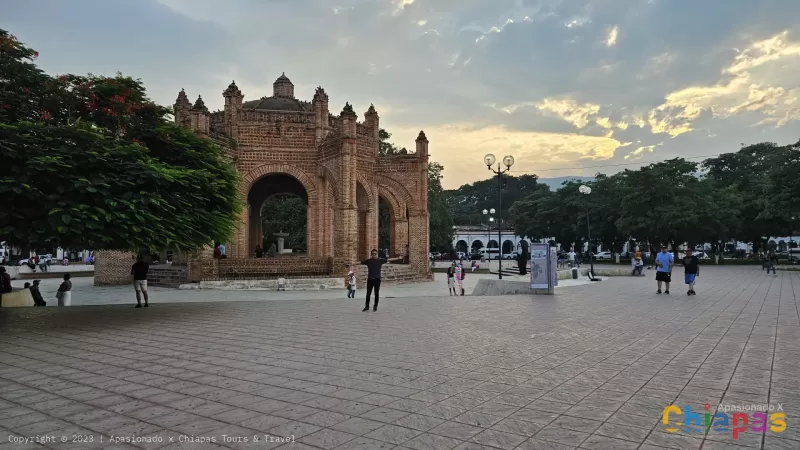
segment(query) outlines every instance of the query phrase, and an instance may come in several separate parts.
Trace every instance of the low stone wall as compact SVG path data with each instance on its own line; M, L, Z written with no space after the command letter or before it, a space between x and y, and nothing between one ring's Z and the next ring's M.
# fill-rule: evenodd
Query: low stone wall
M530 288L530 282L524 281L517 281L493 279L488 279L484 278L479 280L477 285L472 292L471 296L491 296L514 295L550 295L554 294L554 289L534 289Z
M601 267L595 266L595 270L594 272L595 276L632 276L632 267L625 266L623 267ZM558 279L560 280L572 278L572 269L562 269L558 271ZM583 266L578 269L579 278L588 276L589 266ZM645 269L643 273L648 274Z
M12 307L32 307L35 305L30 289L15 289L10 293L2 294L2 298L0 300L1 307L5 308Z
M251 258L229 258L217 260L218 281L235 279L261 280L283 277L305 277L328 276L332 270L332 260L327 258L293 257L287 256L285 257L265 258L261 259ZM213 279L205 279L205 281L217 281Z
M205 280L198 283L182 285L178 288L187 290L196 289L227 290L278 290L278 280L272 279L270 280L217 280L213 281ZM285 279L285 285L283 290L290 291L324 290L335 289L344 289L343 279L339 278L321 278L314 278Z
M56 265L55 264L50 266L45 274L50 273L60 274L67 273L75 274L79 273L84 274L93 273L96 267L92 265L79 264L64 266L60 264ZM43 273L37 266L35 273L26 265L23 266L5 266L7 271L12 279L19 279L24 278L26 279L35 278L35 275L39 275Z

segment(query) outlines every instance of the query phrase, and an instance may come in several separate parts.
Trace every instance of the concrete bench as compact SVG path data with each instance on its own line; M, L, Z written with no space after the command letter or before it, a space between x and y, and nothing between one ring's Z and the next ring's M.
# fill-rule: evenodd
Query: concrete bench
M2 299L0 300L0 304L3 308L12 307L32 307L35 305L30 289L15 289L10 293L2 294Z

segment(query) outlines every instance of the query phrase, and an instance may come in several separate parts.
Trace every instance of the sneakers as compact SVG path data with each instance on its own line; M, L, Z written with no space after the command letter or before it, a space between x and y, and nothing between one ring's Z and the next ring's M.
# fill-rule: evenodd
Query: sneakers
M668 295L670 294L669 290L666 290L665 289L664 294Z
M140 308L143 306L140 304L138 304L134 307L136 308Z
M364 312L369 311L369 307L368 306L363 309L362 308L362 312Z
M662 294L662 292L659 288L656 293L658 294Z
M377 307L376 305L373 309L373 311L377 311Z
M145 308L149 307L149 303L145 303L144 306Z

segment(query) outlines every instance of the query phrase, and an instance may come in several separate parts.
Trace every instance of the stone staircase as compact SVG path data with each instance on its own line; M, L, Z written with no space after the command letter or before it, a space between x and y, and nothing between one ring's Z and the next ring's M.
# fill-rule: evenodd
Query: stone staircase
M397 284L406 283L427 281L426 277L420 275L412 269L410 265L404 264L386 264L382 266L381 277L382 284ZM366 266L359 265L356 271L357 285L365 286L367 278L368 271Z
M185 266L177 266L159 265L157 266L151 266L148 275L148 286L173 288L177 288L181 285L188 283L188 268Z

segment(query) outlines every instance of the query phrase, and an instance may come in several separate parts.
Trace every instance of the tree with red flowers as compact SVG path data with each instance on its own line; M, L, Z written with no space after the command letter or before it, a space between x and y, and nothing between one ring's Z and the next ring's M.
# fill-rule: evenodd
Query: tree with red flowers
M189 130L176 126L168 120L169 110L150 101L141 81L118 74L114 77L64 75L48 76L35 65L36 52L26 47L6 31L0 29L0 162L0 200L0 240L14 245L38 247L85 247L127 250L160 249L192 250L214 241L223 241L231 235L240 209L237 174L219 147Z

